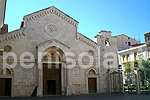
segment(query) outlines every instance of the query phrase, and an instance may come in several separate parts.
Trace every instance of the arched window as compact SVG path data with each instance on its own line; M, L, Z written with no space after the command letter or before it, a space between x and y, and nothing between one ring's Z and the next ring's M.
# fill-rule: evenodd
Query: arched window
M105 46L110 46L110 42L108 38L106 38L105 41Z

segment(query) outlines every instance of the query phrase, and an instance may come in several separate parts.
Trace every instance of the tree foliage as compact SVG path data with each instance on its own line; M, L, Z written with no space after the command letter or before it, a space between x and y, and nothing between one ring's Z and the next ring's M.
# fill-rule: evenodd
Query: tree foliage
M140 74L141 80L143 83L144 84L146 83L143 81L149 81L150 83L150 61L148 60L142 60L142 66L140 66Z
M125 72L123 73L128 74L130 74L130 77L133 78L135 74L134 73L134 62L128 62L126 63Z
M144 68L150 68L150 61L148 60L142 60L142 64Z

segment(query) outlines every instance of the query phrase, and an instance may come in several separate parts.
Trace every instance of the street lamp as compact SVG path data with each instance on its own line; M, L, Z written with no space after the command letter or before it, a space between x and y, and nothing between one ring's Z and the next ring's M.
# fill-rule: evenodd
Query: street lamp
M136 62L134 62L134 69L135 71L138 67L138 63Z
M122 69L122 65L119 65L118 68L120 71Z

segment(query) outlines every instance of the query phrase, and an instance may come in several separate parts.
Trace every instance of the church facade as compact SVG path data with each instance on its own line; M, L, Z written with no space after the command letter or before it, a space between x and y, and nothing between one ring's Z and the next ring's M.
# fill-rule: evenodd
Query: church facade
M50 7L40 11L24 16L22 24L20 29L11 32L5 33L0 35L0 96L4 96L21 97L34 95L38 96L53 95L74 95L79 94L98 93L102 93L119 92L120 88L119 77L117 76L112 78L111 75L112 72L117 72L118 70L117 44L116 38L112 37L110 31L100 31L98 35L95 36L95 42L91 40L77 31L79 22L75 20L61 11L55 7Z

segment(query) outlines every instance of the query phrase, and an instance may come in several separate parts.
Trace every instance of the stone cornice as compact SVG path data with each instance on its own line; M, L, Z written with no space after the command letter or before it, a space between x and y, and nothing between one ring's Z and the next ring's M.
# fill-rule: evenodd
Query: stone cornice
M77 39L83 42L92 47L96 49L97 45L97 43L96 43L90 39L79 33L77 33Z
M111 31L101 30L99 33L105 32L108 33L113 33Z
M0 35L0 43L6 42L7 41L13 40L22 36L25 36L24 29L23 27L22 29L20 29L7 33Z
M49 14L54 14L63 19L67 22L71 24L76 27L78 27L78 24L79 22L69 16L55 7L53 6L48 8L47 8L36 12L25 16L24 17L23 19L28 22L41 18Z

